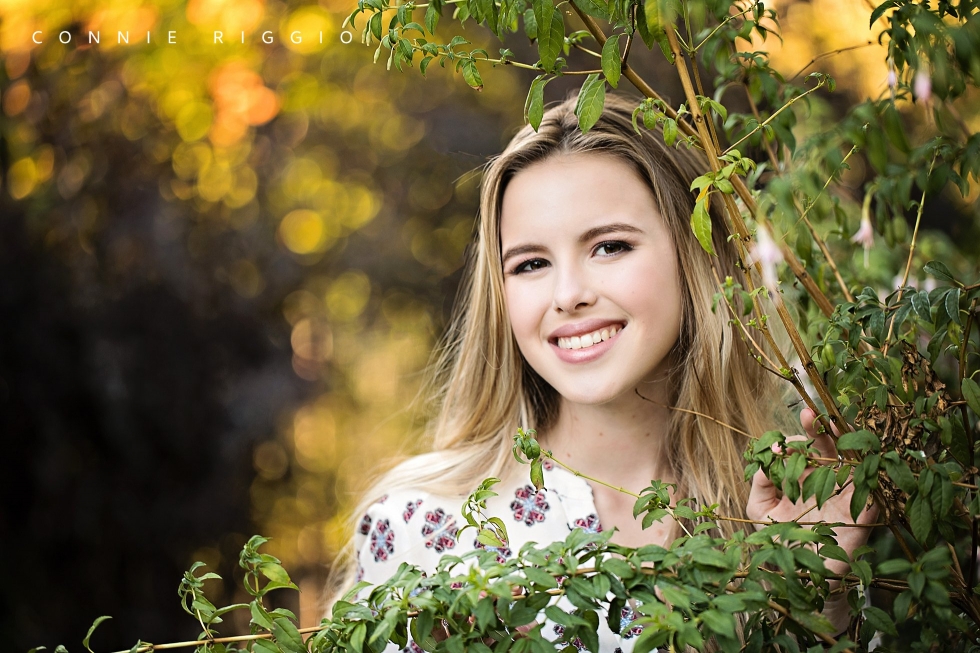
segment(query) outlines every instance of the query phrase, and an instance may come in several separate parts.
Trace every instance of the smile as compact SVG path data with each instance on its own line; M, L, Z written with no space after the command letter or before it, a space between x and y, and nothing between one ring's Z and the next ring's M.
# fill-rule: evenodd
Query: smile
M616 325L579 336L565 337L559 337L557 340L557 345L560 349L567 350L571 350L586 349L615 337L622 327Z

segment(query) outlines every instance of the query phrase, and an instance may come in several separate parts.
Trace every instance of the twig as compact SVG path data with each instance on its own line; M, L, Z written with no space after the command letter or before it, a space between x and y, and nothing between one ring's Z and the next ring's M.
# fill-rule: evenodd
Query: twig
M750 433L736 427L723 422L709 415L689 409L674 406L670 406L649 398L642 395L638 388L634 391L640 398L670 410L691 414L701 418L707 419L714 422L719 425L747 437L753 437Z
M802 221L806 224L811 235L817 244L833 272L844 295L847 301L853 303L854 299L843 279L841 274L825 242L817 233L815 228L808 217L810 211L832 182L837 171L828 178L821 190L805 209L797 222ZM838 171L845 165L847 161L857 150L858 146L854 145L843 159L838 167Z
M908 256L900 288L896 299L896 303L901 301L906 284L907 284L913 257L916 246L917 238L926 198L928 184L928 180L931 176L938 153L938 150L933 156L926 179L926 183L920 199L913 232ZM889 328L884 342L882 348L882 357L886 356L888 351L892 335L895 325L894 317L889 323Z
M161 644L145 644L139 648L135 649L136 653L144 653L150 651L194 647L210 644L242 642L273 638L271 633L260 633L262 634L231 636L169 643ZM324 630L327 626L321 625L319 626L302 628L297 631L301 634L309 634ZM118 651L115 653L131 653L132 649L127 649L122 651Z
M788 80L788 82L798 77L812 65L819 60L845 52L866 47L873 45L873 41L869 40L867 42L830 51L820 54L815 57Z
M821 88L827 82L820 80L815 87L804 92L797 96L791 98L763 122L756 126L753 130L746 134L740 139L726 149L722 154L727 154L747 139L774 120L778 115L801 99Z
M768 602L770 608L807 630L809 630L806 625L799 622L792 616L791 612L778 603L770 599ZM827 645L832 647L837 645L837 640L833 637L814 631L810 631ZM854 653L851 649L844 649L844 653Z

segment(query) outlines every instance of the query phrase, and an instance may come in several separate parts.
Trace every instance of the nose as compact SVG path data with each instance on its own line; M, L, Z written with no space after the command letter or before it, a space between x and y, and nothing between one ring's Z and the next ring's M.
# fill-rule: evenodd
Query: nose
M560 313L572 313L592 305L596 302L597 296L584 270L575 266L567 266L555 275L555 285L553 293L553 308Z

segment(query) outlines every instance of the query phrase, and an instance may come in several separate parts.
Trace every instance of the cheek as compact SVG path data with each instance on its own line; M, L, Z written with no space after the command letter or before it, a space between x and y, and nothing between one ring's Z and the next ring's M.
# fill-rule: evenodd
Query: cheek
M513 332L519 344L524 340L537 337L543 314L541 303L540 291L532 284L506 283L504 290L504 297L509 321Z

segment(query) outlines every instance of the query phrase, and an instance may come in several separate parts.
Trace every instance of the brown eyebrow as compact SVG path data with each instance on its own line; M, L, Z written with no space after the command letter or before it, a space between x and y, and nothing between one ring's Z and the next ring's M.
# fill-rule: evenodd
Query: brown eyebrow
M584 243L605 234L618 232L643 233L643 230L633 225L626 223L610 223L610 224L598 226L588 230L581 235L579 239L579 243ZM503 264L508 260L513 257L531 253L538 253L546 250L545 245L535 244L526 244L511 248L504 253L501 260Z

